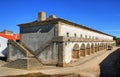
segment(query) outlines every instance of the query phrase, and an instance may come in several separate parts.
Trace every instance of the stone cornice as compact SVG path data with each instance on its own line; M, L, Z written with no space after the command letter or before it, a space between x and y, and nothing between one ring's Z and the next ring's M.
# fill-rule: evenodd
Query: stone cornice
M74 37L67 37L63 36L59 36L57 37L53 37L55 38L51 41L64 42L116 42L113 40L104 40L96 39L92 39L86 38L88 39L84 38Z

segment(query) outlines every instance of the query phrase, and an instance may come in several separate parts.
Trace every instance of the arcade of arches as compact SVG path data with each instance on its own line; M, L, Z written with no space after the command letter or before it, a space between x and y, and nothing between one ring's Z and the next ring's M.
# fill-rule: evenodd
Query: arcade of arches
M89 44L89 43L85 45L84 43L80 45L78 44L74 44L72 52L72 59L79 59L81 57L85 57L86 55L90 55L103 50L106 50L108 46L110 46L114 47L115 45L116 44L104 43L97 43L93 44L95 43Z

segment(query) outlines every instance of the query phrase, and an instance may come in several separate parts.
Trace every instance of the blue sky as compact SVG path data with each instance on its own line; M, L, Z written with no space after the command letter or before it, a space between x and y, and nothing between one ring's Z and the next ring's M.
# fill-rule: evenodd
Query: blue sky
M120 37L120 0L0 0L0 31L4 30L5 29L12 31L15 33L19 33L19 27L16 25L33 21L37 19L37 16L38 12L43 11L44 11L47 13L47 17L52 14L55 14L58 18L62 18L80 24L106 33L112 35L119 37Z

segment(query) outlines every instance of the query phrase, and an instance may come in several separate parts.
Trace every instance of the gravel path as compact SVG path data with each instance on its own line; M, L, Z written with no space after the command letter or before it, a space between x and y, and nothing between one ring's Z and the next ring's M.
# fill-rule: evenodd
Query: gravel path
M2 67L2 63L0 66L0 76L15 75L23 74L32 73L36 73L40 72L46 74L51 74L51 75L55 74L59 74L74 73L78 73L83 76L86 77L98 77L101 70L102 71L105 69L102 69L102 65L103 67L104 63L102 63L107 61L103 61L108 57L110 57L107 55L109 55L115 51L118 53L116 50L119 48L117 47L112 50L106 51L102 51L98 52L93 55L88 57L87 55L85 58L89 58L91 57L93 58L92 59L85 62L79 65L72 67L67 67L61 68L61 67L47 66L42 68L44 69L36 70L28 70L16 69L12 68ZM101 54L95 57L92 57L93 56L98 54ZM117 55L119 54L115 54L113 55ZM101 77L103 77L102 74ZM101 68L102 70L99 69Z

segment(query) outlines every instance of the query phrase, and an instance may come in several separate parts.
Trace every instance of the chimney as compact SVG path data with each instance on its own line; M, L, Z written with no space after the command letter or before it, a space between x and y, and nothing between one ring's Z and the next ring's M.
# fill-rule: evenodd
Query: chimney
M38 15L38 21L42 21L46 20L46 13L44 12L39 12Z
M54 15L50 15L49 18L54 19L56 19L56 16Z
M46 19L49 20L56 19L56 16L55 15L51 15Z

